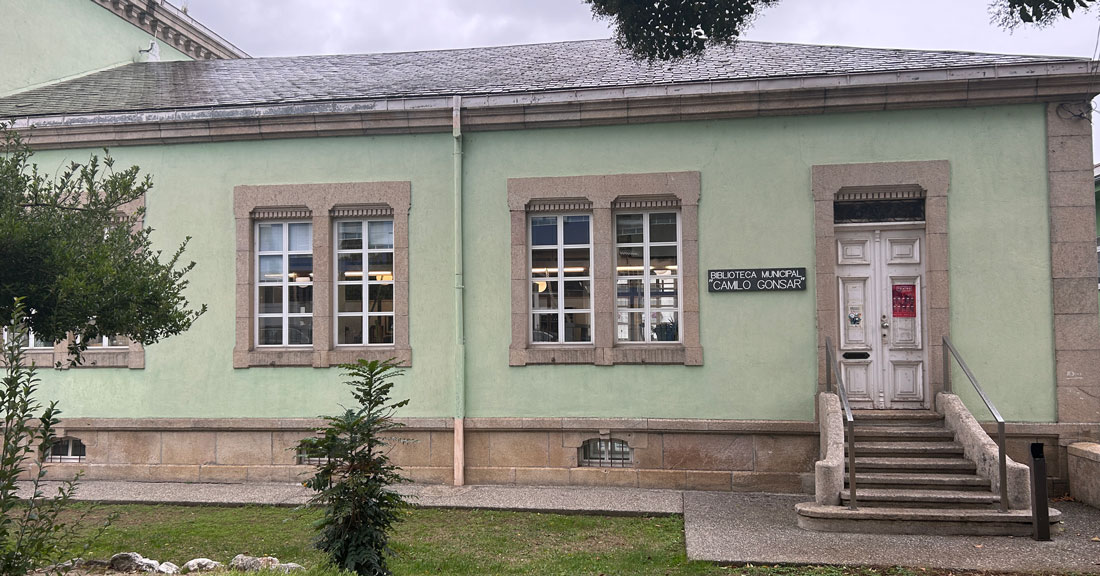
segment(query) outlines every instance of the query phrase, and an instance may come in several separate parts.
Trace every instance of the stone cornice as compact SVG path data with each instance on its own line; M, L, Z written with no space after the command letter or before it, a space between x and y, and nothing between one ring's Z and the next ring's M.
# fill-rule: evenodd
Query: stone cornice
M883 73L677 84L605 89L583 89L500 95L463 96L463 129L473 131L664 122L859 111L875 111L1035 103L1072 100L1089 100L1100 91L1100 79L1095 62L1079 60L1037 64L926 71L919 73ZM46 149L312 137L448 132L452 131L452 97L435 97L368 100L18 118L13 122L28 144L37 149Z
M133 25L149 33L159 40L197 60L247 58L251 57L165 0L92 0L92 1Z

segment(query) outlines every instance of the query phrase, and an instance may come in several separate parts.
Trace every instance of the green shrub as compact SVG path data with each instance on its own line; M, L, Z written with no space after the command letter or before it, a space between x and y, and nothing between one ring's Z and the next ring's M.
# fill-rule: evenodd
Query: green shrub
M389 489L391 485L405 481L388 459L386 448L392 440L382 435L402 425L391 419L395 410L406 405L408 401L391 401L392 378L403 374L392 359L384 362L360 360L356 363L340 365L353 380L345 382L354 388L353 395L360 405L357 409L346 409L341 415L325 417L326 425L315 430L320 436L303 440L298 447L301 454L325 459L318 466L316 474L304 484L316 492L310 503L323 506L324 515L316 524L319 532L315 547L326 552L336 566L359 574L372 576L389 575L386 558L391 552L388 546L388 531L399 518L399 512L406 504L400 495Z
M35 365L27 366L23 347L29 336L22 299L16 299L3 343L4 375L0 393L3 445L0 455L0 574L7 576L20 576L59 562L65 550L71 550L87 511L66 522L60 516L72 499L79 477L63 482L52 497L47 497L42 483L47 475L44 463L46 455L57 439L55 431L60 411L54 401L44 409L35 399L38 383ZM18 480L30 473L30 499L23 501L17 496ZM98 537L111 520L110 516L102 528L93 534L92 539Z

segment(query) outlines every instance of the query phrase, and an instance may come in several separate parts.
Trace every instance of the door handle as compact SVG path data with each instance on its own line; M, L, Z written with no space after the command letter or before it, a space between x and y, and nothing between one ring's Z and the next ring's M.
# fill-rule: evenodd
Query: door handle
M887 316L883 314L881 322L881 328L885 330L889 328L890 326L889 322L887 320Z

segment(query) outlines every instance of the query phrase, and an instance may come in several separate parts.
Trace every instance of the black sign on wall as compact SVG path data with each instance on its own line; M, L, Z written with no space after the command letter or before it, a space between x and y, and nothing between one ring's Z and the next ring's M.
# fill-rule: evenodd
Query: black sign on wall
M807 285L806 268L765 268L763 269L734 269L708 270L708 292L786 291L805 290Z

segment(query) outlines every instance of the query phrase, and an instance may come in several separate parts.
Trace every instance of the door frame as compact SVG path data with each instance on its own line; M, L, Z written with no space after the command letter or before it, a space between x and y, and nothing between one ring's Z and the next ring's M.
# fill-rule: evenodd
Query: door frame
M950 180L950 163L945 160L930 161L816 165L811 168L811 184L815 213L815 285L817 316L818 391L824 391L826 375L825 344L826 336L838 342L839 328L835 265L837 258L833 204L839 199L862 199L925 198L925 281L927 288L925 324L928 350L927 387L930 405L934 406L934 398L943 388L942 360L943 356L942 338L949 334L950 306L947 212Z

